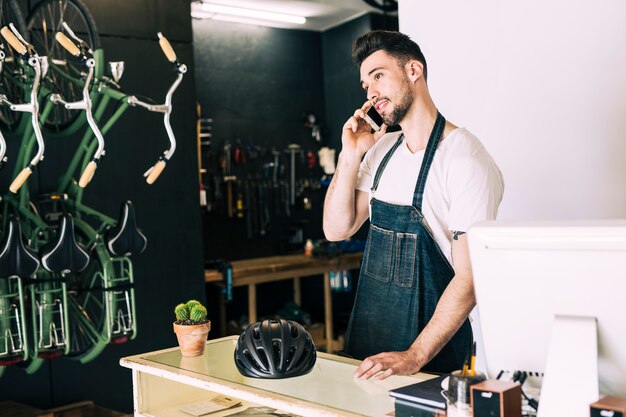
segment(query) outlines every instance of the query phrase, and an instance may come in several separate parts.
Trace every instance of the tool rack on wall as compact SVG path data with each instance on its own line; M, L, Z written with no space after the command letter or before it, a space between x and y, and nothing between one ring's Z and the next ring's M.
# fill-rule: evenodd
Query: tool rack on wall
M211 131L212 119L199 114L198 131L201 201L205 217L222 223L240 241L270 241L278 245L278 252L283 253L303 251L306 239L321 239L321 220L324 174L318 163L320 129L318 125L305 124L305 129L310 129L313 140L305 144L294 143L284 146L268 141L258 141L236 137L232 138L216 138ZM311 223L317 223L317 235L307 234L306 226Z

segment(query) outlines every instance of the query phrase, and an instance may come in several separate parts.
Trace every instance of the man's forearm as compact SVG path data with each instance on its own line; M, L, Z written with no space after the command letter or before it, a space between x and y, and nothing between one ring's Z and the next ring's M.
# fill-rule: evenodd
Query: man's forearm
M326 237L330 240L342 240L350 237L353 232L356 217L355 196L355 188L360 162L360 158L355 155L348 155L343 152L339 155L337 167L325 198L323 217L323 227Z
M410 348L417 356L418 361L422 367L432 360L439 352L450 340L468 317L471 311L476 304L471 276L461 276L457 275L452 280L442 295L438 303L432 318L424 329L418 336Z

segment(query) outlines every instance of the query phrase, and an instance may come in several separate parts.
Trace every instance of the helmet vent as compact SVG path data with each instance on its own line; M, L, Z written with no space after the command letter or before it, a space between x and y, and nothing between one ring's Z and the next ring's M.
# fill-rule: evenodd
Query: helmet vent
M245 350L243 353L246 359L256 367L261 367L261 366L251 354L248 350ZM241 362L240 360L239 362Z
M257 348L258 357L261 362L260 366L264 369L269 369L269 365L265 350L261 347Z
M296 348L295 346L291 346L289 350L288 358L287 360L287 364L290 364L292 361L297 349Z
M274 340L272 341L273 359L275 364L279 364L281 360L281 344L280 340Z

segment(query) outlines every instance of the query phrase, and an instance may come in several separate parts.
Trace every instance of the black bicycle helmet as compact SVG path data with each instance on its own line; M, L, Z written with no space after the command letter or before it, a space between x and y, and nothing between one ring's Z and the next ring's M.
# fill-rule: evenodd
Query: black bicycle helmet
M298 322L282 320L266 320L249 325L240 336L234 353L234 358L237 368L242 375L249 377L271 379L287 378L306 374L311 370L316 360L316 350L310 335Z

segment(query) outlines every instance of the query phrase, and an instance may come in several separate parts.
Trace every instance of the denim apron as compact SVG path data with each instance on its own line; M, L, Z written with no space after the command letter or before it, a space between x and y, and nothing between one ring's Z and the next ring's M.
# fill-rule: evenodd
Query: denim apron
M445 126L445 120L439 112L423 158L411 206L394 205L377 200L374 195L386 165L403 140L402 134L383 159L376 172L372 189L370 228L361 268L356 297L347 332L344 351L352 357L360 359L383 352L407 350L432 317L440 297L455 274L452 267L434 239L421 211L424 190L428 173ZM471 349L472 335L469 321L465 320L462 326L448 343L423 370L441 372L450 372L461 368Z

